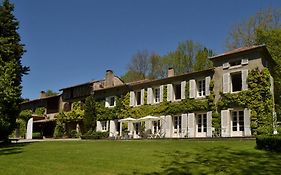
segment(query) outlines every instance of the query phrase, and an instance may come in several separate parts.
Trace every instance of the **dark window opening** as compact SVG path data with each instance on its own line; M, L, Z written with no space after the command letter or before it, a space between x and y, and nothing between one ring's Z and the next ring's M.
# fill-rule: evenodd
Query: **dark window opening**
M240 71L239 73L237 73L231 74L232 91L232 92L241 91L242 89L242 75Z
M175 96L175 100L181 99L181 84L178 84L174 85Z
M115 102L115 97L110 97L109 104L109 106L114 106Z
M230 66L236 66L241 64L241 60L239 60L235 61L229 62Z
M136 92L136 101L137 105L141 105L141 91L137 91L139 92Z

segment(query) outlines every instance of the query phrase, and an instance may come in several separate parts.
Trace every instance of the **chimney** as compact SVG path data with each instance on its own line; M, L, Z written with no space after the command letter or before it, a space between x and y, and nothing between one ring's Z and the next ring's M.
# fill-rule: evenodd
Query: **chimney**
M105 77L105 81L104 86L105 88L114 86L114 75L112 70L107 70L106 73Z
M41 91L40 94L40 98L45 98L46 96L46 95L45 91Z
M169 68L168 71L168 77L173 77L174 75L174 69L173 68Z

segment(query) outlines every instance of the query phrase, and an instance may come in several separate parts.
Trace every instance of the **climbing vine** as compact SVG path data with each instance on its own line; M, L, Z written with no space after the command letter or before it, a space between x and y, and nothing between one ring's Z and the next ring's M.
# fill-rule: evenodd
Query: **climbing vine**
M250 71L247 79L248 83L248 90L242 91L238 93L227 93L225 94L221 93L221 98L217 104L218 110L225 109L232 107L236 107L249 108L251 111L251 124L252 134L255 135L268 134L272 134L273 130L273 110L274 106L272 92L271 94L270 72L266 69L260 71L257 69L253 69L255 70Z

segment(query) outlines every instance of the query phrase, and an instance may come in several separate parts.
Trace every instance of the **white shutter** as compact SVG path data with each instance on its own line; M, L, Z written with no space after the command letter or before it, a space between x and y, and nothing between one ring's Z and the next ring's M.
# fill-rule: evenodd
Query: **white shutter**
M245 108L244 111L244 136L251 136L251 132L250 121L251 121L250 116L250 110L247 108Z
M109 98L107 96L105 102L105 107L109 107Z
M110 120L109 123L109 136L111 137L115 136L116 132L116 128L115 121L114 120Z
M30 118L27 123L26 138L27 139L32 139L33 127L33 118Z
M182 114L182 137L186 136L187 134L188 125L187 127L188 120L187 122L188 118L188 115L186 114Z
M207 114L207 137L212 137L212 111L208 111Z
M191 138L195 137L195 114L193 113L188 113L188 137Z
M160 102L163 102L163 89L164 89L162 84L160 87Z
M153 89L151 88L147 88L147 104L152 104L153 102Z
M226 69L230 67L230 66L229 62L225 62L227 63L223 63L223 69Z
M172 119L171 115L167 115L166 118L167 125L166 126L166 137L172 137L172 133L171 135L173 129L172 126L173 128L172 123Z
M173 85L171 84L167 84L167 101L172 101L173 99Z
M249 59L245 58L241 60L241 64L244 65L248 64L248 60Z
M130 106L134 106L135 104L135 95L134 91L130 91Z
M101 121L97 121L96 125L97 123L96 127L96 131L102 131L102 128Z
M209 96L210 94L210 85L211 77L209 76L208 75L205 79L205 92L206 96Z
M196 81L194 79L190 79L192 80L189 80L189 92L190 90L189 94L189 98L195 98L196 96Z
M141 105L145 104L144 103L144 89L141 89Z
M230 114L229 110L221 110L221 133L222 131L221 136L224 137L230 137L230 121L229 123L230 118Z
M248 76L248 70L242 70L242 90L247 90L248 88L247 78Z
M133 134L134 128L133 123L132 122L128 122L128 130L130 134Z
M181 84L181 99L185 99L185 93L186 85L186 81L182 81Z
M230 74L229 73L225 73L224 75L223 73L223 93L227 93L230 92Z
M160 124L161 134L165 137L166 136L166 132L167 124L166 117L164 116L160 116Z

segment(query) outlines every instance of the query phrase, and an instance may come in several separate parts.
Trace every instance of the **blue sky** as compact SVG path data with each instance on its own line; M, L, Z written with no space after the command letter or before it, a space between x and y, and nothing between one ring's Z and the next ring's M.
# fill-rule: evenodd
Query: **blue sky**
M56 91L62 88L96 79L103 79L106 69L112 69L116 75L120 76L124 73L133 54L140 50L146 50L158 53L162 55L169 51L174 50L179 42L190 39L200 43L218 53L223 52L226 37L232 26L252 15L258 10L270 7L281 7L280 1L266 0L234 0L215 0L211 1L205 0L134 0L80 0L47 0L43 1L33 0L11 0L15 5L15 14L20 23L19 33L27 51L23 57L22 63L31 68L30 73L23 78L23 97L31 99L39 98L39 91L50 89Z

